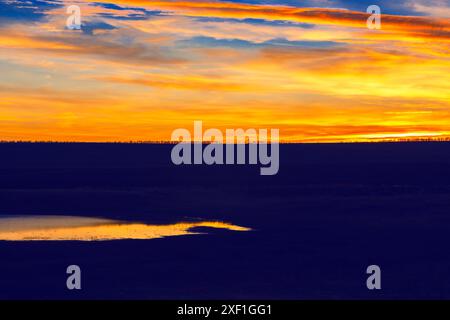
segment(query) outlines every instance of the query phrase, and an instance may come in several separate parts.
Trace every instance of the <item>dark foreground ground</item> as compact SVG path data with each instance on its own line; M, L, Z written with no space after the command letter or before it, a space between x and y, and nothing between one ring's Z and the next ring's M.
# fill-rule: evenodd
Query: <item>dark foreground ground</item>
M222 220L253 228L253 232L211 231L206 235L196 235L144 241L80 242L0 242L0 298L75 299L173 299L202 298L271 299L364 298L375 299L450 298L450 143L407 143L399 144L283 145L280 152L281 162L279 175L270 177L260 176L258 167L239 166L215 167L173 166L170 161L170 145L65 144L0 144L0 215L64 215L91 216L156 223L174 222L193 219ZM77 263L82 269L82 291L66 290L66 266ZM366 267L372 263L382 267L382 291L366 290Z

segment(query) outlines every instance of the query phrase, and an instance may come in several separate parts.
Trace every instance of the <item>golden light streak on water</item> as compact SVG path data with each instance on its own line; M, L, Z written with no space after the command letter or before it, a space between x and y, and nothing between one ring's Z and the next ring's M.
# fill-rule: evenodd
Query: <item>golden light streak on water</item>
M12 217L0 218L0 241L99 241L129 239L153 239L174 236L178 236L194 234L199 234L191 230L196 227L205 227L225 229L233 231L248 231L252 229L218 221L182 222L162 225L127 222L106 219L64 216L21 216L19 217Z

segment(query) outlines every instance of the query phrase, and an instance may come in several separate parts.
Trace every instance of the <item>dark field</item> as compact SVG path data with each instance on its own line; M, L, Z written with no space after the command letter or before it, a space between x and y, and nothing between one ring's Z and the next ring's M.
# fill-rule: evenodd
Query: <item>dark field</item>
M250 232L203 229L207 234L148 240L128 240L97 242L0 242L0 298L65 299L316 299L377 299L450 298L450 143L398 143L394 144L355 144L281 145L280 150L280 173L275 176L259 176L259 166L173 166L170 160L171 145L81 144L0 144L0 215L67 215L99 217L159 224L183 221L218 220L252 228ZM82 269L82 291L66 290L66 266L77 263ZM369 291L366 287L366 268L373 263L382 268L382 291Z

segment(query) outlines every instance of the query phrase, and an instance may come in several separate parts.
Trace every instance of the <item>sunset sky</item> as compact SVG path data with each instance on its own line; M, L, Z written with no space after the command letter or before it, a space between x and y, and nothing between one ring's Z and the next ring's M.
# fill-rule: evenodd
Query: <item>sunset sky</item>
M192 129L194 120L202 120L205 128L280 128L280 140L305 142L360 141L393 138L450 137L450 0L301 0L192 1L102 0L93 1L51 0L0 0L0 140L56 141L141 141L170 140L172 131L178 128ZM66 29L66 8L73 4L79 5L82 13L82 31ZM382 14L382 30L369 30L366 25L368 5L380 5Z

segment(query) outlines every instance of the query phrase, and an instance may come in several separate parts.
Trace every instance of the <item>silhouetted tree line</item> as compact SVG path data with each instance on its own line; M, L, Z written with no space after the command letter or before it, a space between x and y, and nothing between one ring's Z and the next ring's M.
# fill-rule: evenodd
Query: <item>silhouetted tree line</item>
M0 140L0 144L68 144L178 144L178 141L153 140L131 141L122 141L100 142L88 142L66 141L38 141L16 140ZM307 144L316 143L336 143L340 144L355 143L373 143L416 142L450 142L450 137L426 137L422 138L400 138L380 139L363 141L357 140L353 140L337 142L316 142L294 141L280 141L280 144L298 144L309 143ZM210 143L205 141L204 141L204 144Z

